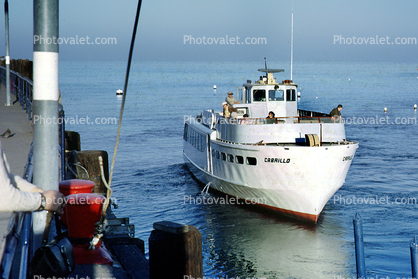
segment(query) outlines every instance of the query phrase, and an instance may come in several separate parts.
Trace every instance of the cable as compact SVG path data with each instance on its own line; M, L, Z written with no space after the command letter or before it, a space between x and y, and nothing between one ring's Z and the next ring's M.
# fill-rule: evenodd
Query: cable
M131 43L130 48L126 75L125 79L124 90L121 108L120 111L119 122L118 126L117 137L112 161L108 185L111 186L111 183L112 179L115 160L118 146L120 137L121 124L125 102L127 92L127 88L129 76L132 57L137 29L139 18L140 11L142 0L139 0L138 3L136 16L134 26Z

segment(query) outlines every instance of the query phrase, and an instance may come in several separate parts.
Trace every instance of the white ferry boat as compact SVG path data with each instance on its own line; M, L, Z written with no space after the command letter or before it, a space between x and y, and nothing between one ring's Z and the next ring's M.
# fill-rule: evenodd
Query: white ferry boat
M321 212L326 203L343 184L357 148L358 142L347 140L343 121L326 114L298 109L297 86L290 79L278 83L272 73L285 71L280 69L258 69L266 74L254 83L249 80L241 87L237 88L237 104L232 105L238 111L225 119L222 111L206 110L196 117L186 122L184 127L183 154L187 166L195 177L207 186L220 192L238 198L243 203L254 203L280 212L286 215L316 223ZM268 120L266 117L271 110L277 116Z

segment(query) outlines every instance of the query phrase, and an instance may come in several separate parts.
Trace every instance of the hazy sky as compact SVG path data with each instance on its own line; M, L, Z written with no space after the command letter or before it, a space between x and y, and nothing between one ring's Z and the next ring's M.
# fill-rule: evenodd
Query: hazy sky
M230 60L234 61L257 60L267 57L271 60L286 61L290 59L291 15L293 1L294 21L294 61L418 61L418 16L418 1L414 0L389 1L385 0L342 1L332 0L257 1L247 0L212 0L208 1L196 0L191 1L181 0L143 0L134 56L134 60ZM135 15L137 2L132 0L105 0L97 1L74 0L60 2L60 60L127 60L128 53ZM33 44L33 2L26 0L9 0L11 58L32 58ZM5 54L4 33L4 13L1 12L0 41L0 56ZM87 44L87 38L91 44Z

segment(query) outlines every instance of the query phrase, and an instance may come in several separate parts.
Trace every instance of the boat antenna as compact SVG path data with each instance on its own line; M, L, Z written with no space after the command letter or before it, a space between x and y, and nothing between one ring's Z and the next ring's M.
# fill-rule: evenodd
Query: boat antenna
M292 7L291 24L291 65L290 76L290 80L294 81L293 80L293 0L292 3Z
M113 170L117 151L119 141L120 137L121 124L125 101L127 93L127 88L132 58L135 40L139 18L140 11L142 0L138 0L138 3L136 15L134 26L129 53L129 55L126 74L125 79L124 89L123 92L124 92L120 111L119 122L118 126L117 137L112 161L108 185L111 186L111 182L113 174Z
M266 58L267 57L264 57L265 63L265 69L267 69Z

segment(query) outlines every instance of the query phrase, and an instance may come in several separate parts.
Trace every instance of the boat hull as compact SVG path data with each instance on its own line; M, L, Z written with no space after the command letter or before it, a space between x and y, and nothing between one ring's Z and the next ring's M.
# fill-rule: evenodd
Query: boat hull
M210 188L241 200L240 204L256 204L279 212L285 215L316 223L323 208L328 201L343 184L359 143L352 142L341 145L331 145L314 147L300 146L243 146L211 140L210 145L210 150L204 161L198 156L204 156L206 152L196 153L188 143L184 141L184 149L183 153L186 165L197 179L205 184L210 183ZM245 161L241 164L216 157L217 151L233 157L242 156ZM245 158L256 158L256 164L248 165Z

